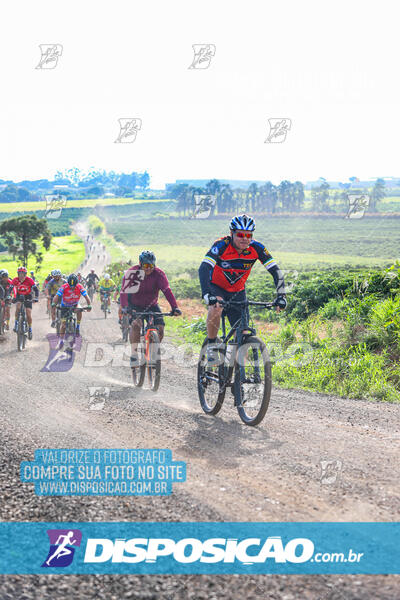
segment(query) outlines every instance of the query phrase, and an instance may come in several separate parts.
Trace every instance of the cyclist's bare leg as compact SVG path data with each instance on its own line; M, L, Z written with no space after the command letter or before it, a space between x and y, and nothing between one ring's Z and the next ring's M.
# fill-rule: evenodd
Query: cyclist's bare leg
M18 320L21 306L21 302L17 302L16 304L15 315L15 320Z
M32 325L32 309L28 308L26 308L26 311L27 321L30 328Z
M10 305L7 303L5 303L4 312L4 317L6 321L9 321L10 319Z
M82 317L82 315L83 311L79 309L76 310L77 320L77 324L80 324Z
M163 325L157 325L156 327L158 331L159 337L159 341L161 342L164 336L164 330L165 326Z
M207 334L209 339L214 339L217 337L220 325L222 311L223 307L218 304L210 305L208 309L207 322ZM221 296L217 296L218 300L222 300Z
M130 337L131 349L133 355L137 352L137 348L140 341L140 336L142 323L141 319L137 319L132 322L130 330Z
M51 311L51 317L52 321L55 321L56 319L56 307L52 307L51 304L51 297L49 297L48 300L49 303L50 301Z

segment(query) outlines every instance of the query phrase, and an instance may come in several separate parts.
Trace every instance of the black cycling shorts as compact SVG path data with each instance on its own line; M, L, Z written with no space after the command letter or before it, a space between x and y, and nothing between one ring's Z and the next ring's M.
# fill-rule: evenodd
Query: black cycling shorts
M247 300L245 289L238 292L229 292L218 286L210 282L209 287L209 292L211 295L218 296L222 297L225 301L232 300L239 302ZM241 306L232 306L227 309L224 309L222 314L228 318L231 327L235 324L237 320L241 318ZM249 318L248 306L246 309L248 318Z
M70 308L79 308L78 305L74 305L69 307L65 306L61 306L60 309L60 316L61 320L66 320L67 316L69 312Z
M156 314L162 312L158 304L147 307L142 307L135 305L129 303L128 308L133 311L142 312L149 312L154 313L154 325L165 325L165 322L162 316ZM130 320L131 324L134 319L132 316ZM148 321L148 317L144 317L145 320Z
M22 302L25 298L25 307L29 309L32 309L32 295L30 294L24 295L18 294L16 297L16 301L18 302Z

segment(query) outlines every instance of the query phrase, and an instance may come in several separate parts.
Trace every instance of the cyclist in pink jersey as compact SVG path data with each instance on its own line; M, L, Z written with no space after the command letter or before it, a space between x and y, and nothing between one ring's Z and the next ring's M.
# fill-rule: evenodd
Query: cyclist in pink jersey
M125 272L121 285L120 296L121 309L130 310L141 312L150 312L154 313L154 324L158 330L160 342L163 340L165 323L163 317L156 315L162 311L158 304L158 299L159 291L162 291L165 297L171 306L171 310L174 316L178 316L182 314L178 306L169 284L168 280L165 274L162 270L155 266L156 259L154 253L150 251L143 251L139 257L139 264L132 267ZM132 352L131 359L131 366L135 366L138 360L137 347L140 341L140 335L142 323L142 319L138 318L131 323L130 336L130 340Z

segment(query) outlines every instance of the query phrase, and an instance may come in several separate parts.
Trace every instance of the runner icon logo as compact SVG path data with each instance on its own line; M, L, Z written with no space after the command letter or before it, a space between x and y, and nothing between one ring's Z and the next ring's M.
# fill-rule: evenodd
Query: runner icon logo
M40 566L45 567L67 567L72 563L74 556L76 547L81 546L82 536L81 531L76 529L55 529L46 531L49 538L50 546L46 561Z

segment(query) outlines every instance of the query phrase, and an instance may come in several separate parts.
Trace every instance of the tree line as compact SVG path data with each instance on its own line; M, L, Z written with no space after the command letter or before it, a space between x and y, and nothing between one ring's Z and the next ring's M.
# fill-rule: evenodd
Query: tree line
M177 201L177 212L184 216L189 216L194 213L196 202L195 195L209 195L216 199L211 210L211 215L228 213L245 212L274 214L285 213L298 213L305 210L306 197L303 183L299 181L293 183L287 180L282 181L279 185L275 185L268 181L261 185L252 182L247 189L232 188L230 184L221 183L216 179L212 179L203 187L196 187L189 184L176 184L169 187L169 196ZM378 202L386 196L384 179L377 179L373 187L367 191L355 188L355 182L342 187L346 189L333 190L325 179L320 178L320 184L311 188L311 206L306 209L315 212L346 212L349 204L348 194L363 194L368 193L370 197L369 211L376 212Z

